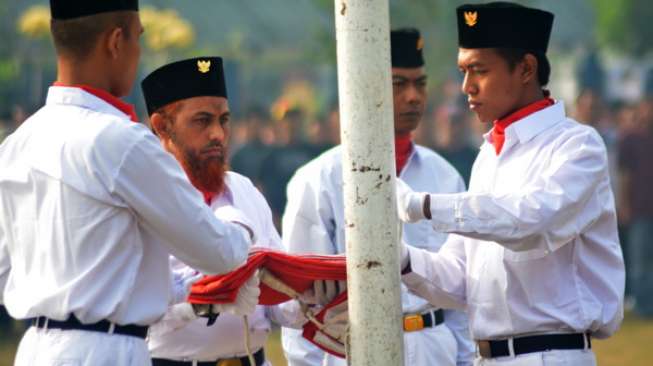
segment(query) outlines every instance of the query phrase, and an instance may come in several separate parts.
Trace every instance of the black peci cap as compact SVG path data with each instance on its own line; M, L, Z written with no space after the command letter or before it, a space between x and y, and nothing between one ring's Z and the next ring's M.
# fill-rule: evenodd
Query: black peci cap
M53 19L64 20L93 15L106 12L119 11L138 11L138 0L50 0L51 15Z
M554 15L547 11L531 8L508 2L493 2L485 4L466 4L457 8L457 14L459 47L472 49L479 48L506 48L521 49L546 53L553 23Z
M424 66L423 51L424 42L418 30L413 28L403 28L391 31L391 59L392 67L403 68L416 68Z
M160 108L176 101L201 96L214 96L227 98L227 93L223 68L222 57L198 57L168 64L161 67L151 73L142 81L141 85L149 116Z

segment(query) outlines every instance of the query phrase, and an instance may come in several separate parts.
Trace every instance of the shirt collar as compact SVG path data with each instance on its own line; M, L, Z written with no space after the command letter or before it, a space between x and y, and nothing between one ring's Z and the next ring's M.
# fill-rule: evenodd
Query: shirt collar
M118 98L105 91L87 86L83 85L75 86L65 86L59 83L56 83L49 88L46 104L56 104L73 105L98 111L115 115L136 122L137 119L133 105L124 102Z
M517 138L521 144L529 141L544 131L562 121L566 118L564 103L558 100L552 105L537 112L531 114L507 127L505 131L506 137L506 145L509 145L509 141ZM483 135L484 140L492 146L491 130Z
M208 204L209 206L213 206L214 203L221 202L231 205L236 205L235 197L230 186L234 184L234 182L229 171L226 171L224 179L224 187L222 193L212 195L211 200ZM206 196L203 197L206 198Z
M400 173L400 174L409 169L409 168L412 169L410 165L419 164L420 162L420 156L424 154L422 150L420 150L420 145L416 144L413 140L412 142L412 148L409 156L404 167Z
M566 117L563 101L556 101L556 103L550 106L530 115L516 123L506 129L506 133L511 130L518 139L521 144L529 141L544 131L564 120Z

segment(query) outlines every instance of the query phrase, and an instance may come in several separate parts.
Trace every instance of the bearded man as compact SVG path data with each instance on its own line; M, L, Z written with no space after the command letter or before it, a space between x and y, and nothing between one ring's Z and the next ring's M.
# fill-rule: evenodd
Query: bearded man
M282 250L281 240L273 224L271 210L264 198L248 178L228 170L227 148L230 128L230 113L221 57L199 57L171 63L156 70L143 80L142 86L153 131L158 135L164 148L178 160L191 182L203 195L206 203L219 217L239 217L242 223L252 230L254 246ZM220 313L214 323L207 327L207 320L197 317L190 303L182 303L171 307L163 319L150 330L148 342L154 366L235 364L250 366L269 365L264 356L263 347L270 331L272 321L288 327L300 327L307 321L292 304L269 306L257 306L259 293L258 278L254 275L240 290L235 304L211 306L213 313ZM196 270L171 257L171 265L178 278L192 278ZM248 316L248 330L244 329L242 316ZM248 348L253 352L253 364L248 356ZM331 294L325 298L325 303L335 296Z

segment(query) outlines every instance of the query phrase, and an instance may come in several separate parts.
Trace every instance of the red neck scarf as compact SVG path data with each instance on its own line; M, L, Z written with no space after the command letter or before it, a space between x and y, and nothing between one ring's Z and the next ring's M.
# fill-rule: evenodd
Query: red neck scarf
M412 146L411 133L407 133L407 134L395 136L395 149L396 169L396 173L398 177L407 162L412 150Z
M534 113L554 104L554 100L546 96L545 98L536 102L530 104L501 119L494 121L494 127L491 133L492 138L492 142L495 148L496 154L499 155L505 141L505 129L509 127L512 124Z
M201 191L202 194L204 198L205 203L210 206L213 199L216 195L217 194L213 192L209 192Z
M71 85L56 81L53 85L63 87L72 87L81 89L99 98L113 106L122 112L130 117L131 121L138 122L138 118L135 112L134 106L123 101L106 91L85 85Z

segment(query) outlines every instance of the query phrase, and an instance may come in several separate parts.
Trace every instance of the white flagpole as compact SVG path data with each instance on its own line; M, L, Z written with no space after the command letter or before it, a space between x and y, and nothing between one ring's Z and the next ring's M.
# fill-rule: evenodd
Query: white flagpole
M398 228L396 215L394 178L395 174L393 112L390 51L389 0L335 0L335 7L341 135L343 151L343 169L345 209L350 328L350 338L348 344L348 363L357 366L403 366L403 346L398 249Z

